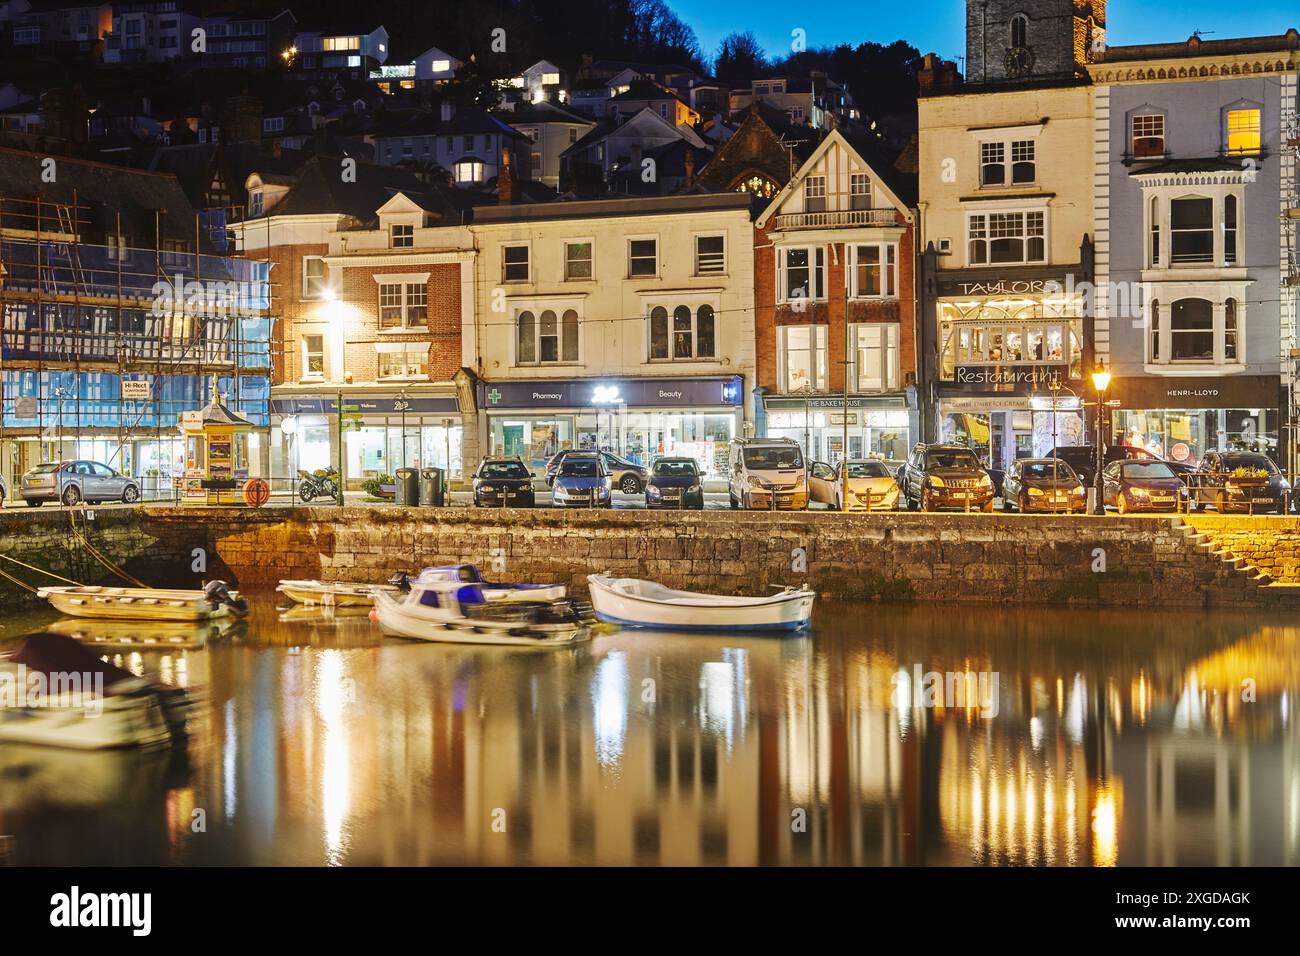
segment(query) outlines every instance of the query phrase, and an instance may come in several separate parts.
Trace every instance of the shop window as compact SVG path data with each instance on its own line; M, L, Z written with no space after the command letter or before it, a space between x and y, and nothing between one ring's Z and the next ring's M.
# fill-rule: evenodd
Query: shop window
M530 248L526 245L503 246L503 282L528 282L530 275Z
M1224 331L1224 358L1226 362L1234 363L1238 361L1238 310L1237 301L1233 298L1228 298L1225 302Z
M629 263L628 268L628 277L653 277L658 274L657 239L635 239L628 242Z
M547 364L576 363L579 357L579 318L577 312L571 308L561 313L548 309L541 312L539 316L528 310L519 312L516 318L516 363L521 365L528 364Z
M856 391L863 392L899 388L899 338L900 328L898 324L859 324L852 326L850 333Z
M827 327L823 325L786 325L778 328L780 386L783 392L797 392L807 390L820 391L826 389L827 341Z
M892 298L897 296L897 245L893 243L873 243L850 246L850 275L852 283L850 293L854 298Z
M1225 111L1225 136L1228 153L1238 155L1259 153L1261 145L1260 122L1261 111L1257 108L1238 108Z
M315 256L303 256L303 265L302 296L306 299L317 299L323 295L327 286L324 258Z
M809 176L804 183L804 212L824 212L826 208L826 176Z
M1131 121L1131 153L1134 158L1159 158L1165 155L1165 116L1161 114L1145 114L1134 116Z
M1175 301L1172 306L1171 317L1171 358L1175 361L1212 361L1214 357L1213 309L1209 300L1192 298Z
M317 334L302 336L303 360L303 379L324 380L324 336Z
M700 276L725 274L726 269L725 254L725 236L695 236L695 275Z
M782 302L793 302L825 299L825 259L823 247L783 247L778 249L779 293Z
M1029 263L1046 261L1045 230L1045 211L978 214L968 216L968 262L973 265Z
M574 280L591 279L593 275L593 258L592 243L587 241L565 243L565 280Z

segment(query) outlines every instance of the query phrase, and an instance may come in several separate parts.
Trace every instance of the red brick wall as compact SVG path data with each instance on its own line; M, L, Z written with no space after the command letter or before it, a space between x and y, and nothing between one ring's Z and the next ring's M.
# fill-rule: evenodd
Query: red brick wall
M278 246L271 249L268 256L271 263L271 314L277 318L272 333L272 383L276 385L299 381L301 374L301 352L297 344L296 326L299 320L319 306L317 300L302 300L302 260L304 256L322 256L328 253L327 244L306 244L294 246ZM253 258L268 259L267 253Z
M830 392L842 391L844 380L845 247L841 242L827 247L827 301L808 304L801 313L788 306L776 304L776 249L772 246L774 218L765 229L754 229L754 240L756 373L759 385L771 392L778 391L776 329L780 324L828 324L828 388ZM903 386L916 379L917 367L915 324L916 274L914 231L909 225L899 242L898 301L852 301L848 303L850 322L898 322L900 326L900 380ZM900 213L896 220L901 224L904 220Z

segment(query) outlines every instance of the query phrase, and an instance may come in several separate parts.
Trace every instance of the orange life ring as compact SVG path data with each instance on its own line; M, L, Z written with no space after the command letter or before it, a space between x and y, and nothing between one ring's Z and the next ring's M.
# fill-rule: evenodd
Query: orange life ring
M270 490L268 483L260 478L253 478L246 481L242 489L243 501L247 507L258 508L269 502Z

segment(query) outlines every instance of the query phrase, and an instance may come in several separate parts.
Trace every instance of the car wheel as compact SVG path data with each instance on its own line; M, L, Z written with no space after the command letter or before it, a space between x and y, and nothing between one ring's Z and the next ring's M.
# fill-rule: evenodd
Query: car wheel
M639 480L633 475L627 475L620 481L620 490L626 494L638 494L641 490L641 486Z
M993 510L993 500L989 499L980 509L982 513L991 513Z
M128 486L123 490L122 501L127 504L132 504L138 501L140 496L139 489L134 486Z
M923 512L929 512L933 510L932 507L931 495L929 489L922 489L920 507Z
M729 491L728 494L729 500L729 504L731 509L735 510L739 508L739 504L737 500L736 496Z
M1122 516L1130 512L1126 496L1123 492L1120 492L1117 497L1116 507L1118 514Z
M1026 497L1022 494L1017 498L1017 510L1023 513L1027 513L1028 509L1028 502Z
M70 506L78 504L83 499L79 490L76 486L70 486L63 492L62 500L63 504Z
M1216 494L1215 505L1216 511L1220 514L1225 514L1227 509L1226 500L1226 496L1222 491Z

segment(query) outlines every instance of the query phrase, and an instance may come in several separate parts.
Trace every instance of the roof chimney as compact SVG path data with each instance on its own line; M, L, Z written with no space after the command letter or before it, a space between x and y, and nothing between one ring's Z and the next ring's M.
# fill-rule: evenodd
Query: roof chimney
M513 170L511 160L511 150L507 147L503 147L501 164L498 176L498 202L502 205L507 205L513 203L515 198L515 187Z

